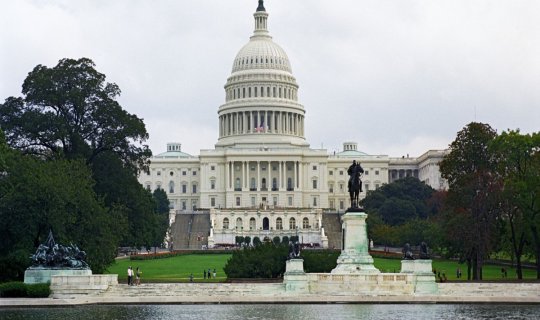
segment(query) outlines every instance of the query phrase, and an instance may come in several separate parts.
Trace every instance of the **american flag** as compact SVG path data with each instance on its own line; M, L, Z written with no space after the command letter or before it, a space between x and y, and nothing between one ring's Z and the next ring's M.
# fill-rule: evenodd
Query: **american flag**
M264 131L264 122L261 122L260 126L255 128L255 131L259 133Z

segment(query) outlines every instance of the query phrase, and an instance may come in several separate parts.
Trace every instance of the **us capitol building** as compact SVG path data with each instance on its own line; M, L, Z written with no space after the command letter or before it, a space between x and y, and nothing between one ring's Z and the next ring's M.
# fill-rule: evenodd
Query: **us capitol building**
M241 48L233 61L232 72L225 85L225 103L218 108L219 137L214 150L201 150L198 157L181 152L181 143L168 143L166 152L151 157L150 174L142 173L138 180L150 191L160 187L166 191L175 213L210 212L210 230L208 234L208 245L234 242L237 235L272 239L276 236L300 235L303 242L328 246L321 218L327 212L344 212L349 205L347 170L353 160L359 161L364 169L362 198L371 190L404 177L414 176L436 189L447 188L446 182L440 177L438 163L445 154L445 150L431 150L416 158L392 158L386 155L369 155L358 150L356 142L344 142L342 152L330 154L324 149L311 149L305 137L305 108L298 100L298 86L285 51L273 41L268 31L268 14L264 7L261 0L254 15L255 29L248 43Z

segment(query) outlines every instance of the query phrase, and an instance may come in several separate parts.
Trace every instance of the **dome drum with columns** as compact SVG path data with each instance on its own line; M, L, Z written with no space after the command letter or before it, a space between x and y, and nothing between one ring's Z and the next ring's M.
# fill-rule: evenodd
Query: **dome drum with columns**
M349 196L347 190L347 169L353 160L360 162L365 170L364 178L364 190L373 190L402 176L413 175L437 188L446 188L446 182L439 177L438 164L445 151L429 151L417 158L391 158L385 155L371 155L357 150L357 142L346 142L341 152L330 154L325 149L311 149L305 138L305 109L298 101L298 85L292 71L289 59L283 49L273 41L268 31L268 14L260 0L254 16L255 30L248 43L242 47L234 59L231 73L225 85L225 103L218 108L219 133L215 149L201 150L199 156L192 156L182 152L180 143L170 143L166 152L151 158L150 173L139 176L139 181L148 189L162 188L166 190L173 209L179 214L198 212L209 212L210 226L208 243L235 243L235 236L266 237L298 235L301 239L324 246L329 245L321 222L325 212L343 212L349 205Z

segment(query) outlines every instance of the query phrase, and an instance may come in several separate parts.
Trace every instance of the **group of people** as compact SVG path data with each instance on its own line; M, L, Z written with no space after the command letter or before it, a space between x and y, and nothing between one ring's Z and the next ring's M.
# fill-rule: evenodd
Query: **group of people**
M128 285L132 286L135 285L140 285L140 281L142 273L142 272L138 266L134 272L133 268L130 266L129 266L127 271L128 279ZM134 282L134 278L135 276L135 280Z
M206 279L215 279L216 277L216 269L213 269L213 273L212 274L211 269L205 270L207 269L203 270L203 278Z

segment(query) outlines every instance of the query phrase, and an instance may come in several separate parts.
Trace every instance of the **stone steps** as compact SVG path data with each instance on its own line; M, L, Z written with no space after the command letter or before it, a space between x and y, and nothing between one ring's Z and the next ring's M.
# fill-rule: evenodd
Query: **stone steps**
M215 284L179 283L181 284L143 284L139 286L118 285L110 288L104 293L109 296L195 296L227 296L232 294L240 296L251 295L266 295L283 291L283 284L222 284Z

